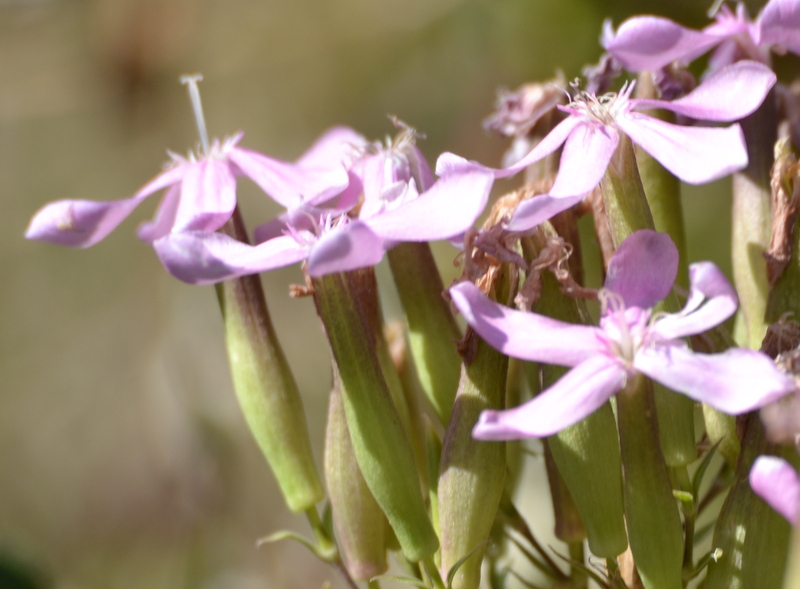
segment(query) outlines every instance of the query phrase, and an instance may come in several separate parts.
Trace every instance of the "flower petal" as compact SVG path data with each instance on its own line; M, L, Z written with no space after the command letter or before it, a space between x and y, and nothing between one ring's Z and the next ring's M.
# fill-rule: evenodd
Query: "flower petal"
M181 184L181 193L172 231L213 231L221 227L230 217L236 205L236 183L228 161L207 158L186 164Z
M186 164L179 164L158 175L131 198L117 201L105 202L78 200L57 201L44 206L32 219L25 233L26 238L62 245L82 248L91 246L102 240L122 222L144 199L154 193L180 181L186 169Z
M764 8L758 19L758 23L760 34L760 40L761 44L779 45L796 54L800 54L800 0L771 0Z
M544 194L535 196L519 203L507 224L506 229L513 232L524 232L548 220L557 214L579 203L585 196L581 194L568 197L556 197Z
M676 60L680 60L687 63L705 52L720 41L717 37L688 29L668 19L654 16L641 16L627 19L620 25L615 34L607 27L603 38L605 49L629 71L655 71Z
M687 95L672 101L649 99L638 99L630 100L634 109L662 108L698 120L727 122L741 119L755 111L762 103L777 79L775 74L765 65L752 61L743 60L719 69L703 81L700 85Z
M682 312L665 316L656 321L652 327L653 331L668 339L674 339L703 332L718 325L730 317L735 311L738 305L738 299L735 291L727 279L717 266L710 262L701 262L690 265L690 295Z
M278 237L255 246L248 245L221 233L202 231L171 233L153 242L153 246L162 263L171 274L184 282L201 285L215 283L289 265L305 259L309 248L300 245L290 236Z
M483 411L473 430L473 438L485 440L508 440L532 437L545 437L556 433L580 421L595 411L624 386L626 372L619 364L602 355L581 363L572 369L551 387L528 402L516 408L503 411Z
M327 168L340 163L345 163L353 156L369 145L368 140L351 128L344 126L336 126L324 132L300 158L294 163L298 166L306 169L319 168Z
M754 492L776 511L793 525L797 525L800 513L800 478L795 470L789 462L775 456L762 455L755 460L749 474L750 485Z
M517 311L490 300L472 282L460 282L449 289L452 300L467 322L485 341L504 354L522 359L567 366L574 366L585 361L599 352L598 328L566 323L533 313Z
M378 214L364 221L374 233L387 240L404 241L429 241L445 239L464 232L471 227L486 205L493 181L493 175L484 171L474 171L466 173L451 173L442 177L426 192L406 203Z
M667 296L671 290L677 275L679 257L678 250L669 235L646 229L634 232L623 241L609 262L604 288L621 296L625 302L626 307L638 307L642 309L648 309Z
M448 152L439 156L436 166L436 174L441 177L454 172L461 172L484 171L492 173L495 178L505 178L515 174L558 149L577 126L583 124L579 117L569 116L553 128L544 139L540 142L525 156L513 165L502 169L491 168Z
M576 126L570 134L565 143L560 162L559 170L553 186L549 193L552 197L562 197L583 196L592 190L600 183L617 146L619 139L617 132L612 125L603 125L585 122Z
M645 348L639 351L634 358L634 368L673 390L684 394L695 400L703 402L726 413L737 415L763 406L785 395L794 389L794 381L779 370L771 359L762 353L747 349L734 348L720 354L696 354L676 341L676 345L658 345Z
M748 160L743 134L738 124L723 128L692 127L673 125L639 113L631 112L617 117L617 123L629 137L677 177L690 184L699 184L718 179L746 167Z
M229 158L240 169L242 173L250 178L266 193L277 202L287 208L296 208L308 203L318 203L326 201L343 192L350 184L350 177L339 159L333 157L328 166L308 167L273 159L258 153L236 147L229 151Z
M372 232L366 224L358 221L353 221L341 227L337 227L324 234L312 248L308 260L307 272L310 276L315 277L336 272L343 272L376 265L382 259L385 252L383 240Z
M137 235L140 240L150 243L157 239L170 233L175 225L175 221L180 201L181 189L181 184L175 184L168 189L161 202L156 212L155 218L151 221L142 223L137 230Z

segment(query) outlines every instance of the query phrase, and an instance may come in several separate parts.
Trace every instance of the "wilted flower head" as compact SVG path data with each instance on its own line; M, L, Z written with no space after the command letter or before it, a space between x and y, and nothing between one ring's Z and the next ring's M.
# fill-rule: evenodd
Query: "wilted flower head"
M450 288L453 301L470 326L493 347L510 356L526 360L573 367L562 379L528 403L506 411L484 411L474 430L474 436L481 439L507 439L548 436L576 423L593 412L623 387L632 374L641 373L676 391L728 413L737 414L757 408L784 395L794 387L794 381L779 370L767 355L747 349L732 349L720 354L695 354L681 338L712 328L732 315L738 305L735 292L717 267L708 261L690 265L691 293L684 309L678 314L654 316L650 308L670 292L677 272L678 256L676 248L668 236L651 230L640 230L628 237L611 259L605 284L600 297L605 302L600 327L568 324L534 313L515 311L489 300L472 283L462 282Z

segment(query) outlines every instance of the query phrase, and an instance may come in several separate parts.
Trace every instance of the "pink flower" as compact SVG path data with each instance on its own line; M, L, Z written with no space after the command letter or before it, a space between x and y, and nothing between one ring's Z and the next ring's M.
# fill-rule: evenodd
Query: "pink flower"
M767 67L753 61L743 61L719 70L689 94L674 101L631 99L632 85L625 88L618 94L599 97L589 94L581 94L565 107L558 107L570 115L555 127L536 147L514 165L501 169L492 169L450 153L442 154L437 163L437 174L445 174L484 171L499 179L513 175L564 145L559 170L550 193L521 202L508 225L508 230L525 231L575 204L599 184L618 145L620 132L624 133L682 181L695 184L712 181L745 167L748 161L742 132L738 124L723 128L673 125L644 114L640 110L661 108L699 120L714 121L729 121L739 119L753 112L761 103L777 78Z
M793 380L779 370L767 355L752 350L732 349L720 354L694 354L681 338L703 332L730 317L737 307L736 293L715 265L709 262L690 265L691 291L685 308L678 314L653 316L650 308L670 292L677 272L678 256L676 248L668 236L651 230L641 230L628 237L611 259L604 289L600 293L605 308L599 327L569 324L537 314L517 311L498 304L485 297L473 283L463 282L450 288L453 301L468 323L484 340L504 354L525 360L573 367L560 381L524 405L504 411L484 411L472 433L477 439L502 440L551 435L585 418L623 388L628 377L636 373L641 373L676 391L728 413L737 414L755 409L784 395L795 387Z
M415 145L413 131L404 127L396 140L387 145L360 143L350 153L347 168L351 181L348 195L356 185L363 190L363 199L357 215L348 215L345 208L328 208L325 204L293 208L273 221L257 228L255 234L257 245L251 246L237 242L226 236L204 231L173 233L154 244L159 257L172 274L189 283L206 284L269 270L307 259L309 275L316 276L374 265L382 259L386 251L399 241L427 241L443 239L462 233L471 226L486 205L493 178L489 173L479 170L450 174L435 181L424 158Z
M800 478L795 470L786 460L773 456L760 456L755 461L748 476L752 490L793 525L797 525L800 520Z
M345 128L336 128L323 135L306 154L294 163L282 162L239 147L240 134L222 143L214 142L202 157L191 154L188 159L172 154L172 160L166 169L129 199L106 202L78 200L59 201L46 205L32 219L26 232L27 238L75 247L89 247L101 241L123 221L139 204L154 193L167 189L154 220L141 226L138 233L142 240L153 243L173 233L204 231L213 232L226 223L236 206L236 176L246 175L280 203L288 207L312 206L322 203L330 204L337 195L335 203L346 208L356 202L347 189L351 181L340 159L331 156L344 142L356 136Z
M735 14L725 5L716 15L715 22L701 31L687 29L668 19L654 16L644 16L634 17L623 22L615 33L609 20L605 22L602 42L605 48L626 68L632 71L657 70L676 60L687 64L715 46L715 51L709 60L710 70L714 71L741 59L756 60L768 64L770 49L783 48L800 55L800 0L771 0L763 9L756 21L751 21L743 4L739 4Z

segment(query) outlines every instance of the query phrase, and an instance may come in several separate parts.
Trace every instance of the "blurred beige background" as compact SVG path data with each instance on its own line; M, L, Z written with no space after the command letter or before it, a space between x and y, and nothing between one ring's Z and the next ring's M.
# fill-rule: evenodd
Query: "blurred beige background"
M385 115L393 113L429 136L421 146L431 162L446 149L496 165L506 144L482 131L481 121L490 113L497 88L550 77L558 66L571 78L598 58L601 21L650 10L702 26L706 3L558 0L0 0L0 201L4 215L0 246L0 559L31 570L43 586L70 588L181 588L320 587L329 578L337 588L342 582L296 543L255 548L255 539L284 527L307 533L303 517L288 515L267 468L244 425L231 392L214 289L186 286L165 274L152 251L134 237L136 224L152 215L156 202L147 203L103 243L83 252L27 241L21 238L29 217L47 201L64 198L115 199L126 197L159 171L169 149L183 154L196 143L196 132L180 74L203 72L201 90L210 133L218 138L244 129L243 146L285 159L294 159L327 127L345 123L376 139L393 131ZM329 375L327 355L311 301L288 299L287 284L302 281L298 268L289 268L263 277L274 320L302 390L316 451L320 456ZM729 237L724 226L708 236L717 213L687 196L693 252L723 261ZM251 184L241 181L240 200L251 229L277 211ZM441 249L442 268L451 273L452 251ZM397 313L389 294L389 313Z

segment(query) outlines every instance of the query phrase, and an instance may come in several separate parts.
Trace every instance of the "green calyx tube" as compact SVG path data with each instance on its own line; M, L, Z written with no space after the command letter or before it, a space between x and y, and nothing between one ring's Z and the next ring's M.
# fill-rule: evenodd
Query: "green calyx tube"
M224 323L225 339L235 393L247 423L277 480L288 507L295 513L308 510L325 497L313 457L301 398L294 379L273 328L259 277L254 275L217 284L216 290ZM248 239L238 208L222 230L242 242Z
M624 479L625 514L631 551L639 574L646 589L682 589L683 537L681 519L659 443L655 406L650 381L641 374L629 375L627 386L617 395L617 410Z
M345 414L356 458L367 485L386 516L406 557L414 563L431 556L437 549L438 541L425 508L412 449L384 378L380 364L377 358L373 333L364 309L354 297L346 274L332 274L313 279L314 297L318 313L323 323L341 378Z
M763 254L768 249L771 235L770 172L773 162L773 149L777 136L777 111L775 95L772 89L758 109L740 122L745 138L748 155L748 167L734 174L732 184L732 248L733 276L739 303L734 329L734 337L738 345L758 350L766 331L765 315L769 288L767 274L767 263Z
M388 252L388 259L409 326L409 344L419 380L423 390L443 425L448 424L459 381L461 362L454 344L462 335L449 308L442 295L444 288L428 243L401 243Z
M624 552L628 544L623 515L622 473L618 435L610 402L606 404L583 420L548 438L547 443L554 462L580 514L592 553L603 558L613 558ZM568 323L583 323L578 301L562 294L555 278L549 273L543 273L541 296L534 308L536 312ZM549 388L568 371L561 366L541 365L541 390ZM527 260L535 259L537 247L532 240L522 240L523 254ZM530 388L535 391L539 390L538 371L526 367Z
M456 563L471 554L460 566L453 577L452 584L453 589L477 589L480 584L482 559L504 488L506 471L506 443L481 441L472 438L472 430L483 409L504 409L505 401L508 358L480 339L475 333L470 331L468 337L477 338L475 358L464 365L452 414L445 436L439 471L438 494L439 527L441 539L441 575L445 580ZM508 278L500 275L498 282L505 282L492 298L503 302L507 301Z

